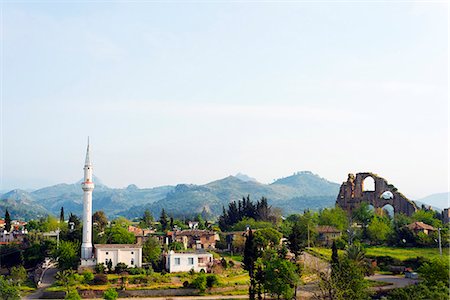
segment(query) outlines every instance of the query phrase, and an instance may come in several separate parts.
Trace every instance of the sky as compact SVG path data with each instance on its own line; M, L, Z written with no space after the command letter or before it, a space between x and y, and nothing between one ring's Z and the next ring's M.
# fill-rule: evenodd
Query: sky
M302 170L309 170L331 181L342 183L349 173L371 171L385 178L407 196L417 199L433 193L449 191L449 45L449 10L447 1L414 2L325 1L321 2L195 1L122 1L1 1L1 170L0 191L16 188L32 189L59 183L72 183L81 179L88 135L91 142L94 173L109 187L123 187L133 183L143 188L182 183L202 184L241 172L267 183Z

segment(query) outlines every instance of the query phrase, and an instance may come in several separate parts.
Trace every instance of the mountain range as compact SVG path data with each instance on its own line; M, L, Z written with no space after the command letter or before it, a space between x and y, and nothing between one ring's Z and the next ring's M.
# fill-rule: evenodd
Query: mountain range
M198 214L204 210L214 217L222 214L222 207L227 206L230 201L238 200L248 195L255 201L265 196L272 206L281 208L284 214L300 212L307 208L316 209L333 206L339 189L339 184L331 182L308 171L303 171L277 180L270 184L259 183L255 179L240 173L235 176L231 176L202 185L186 184L180 184L173 186L163 186L152 188L140 188L132 184L125 188L111 188L102 183L101 179L94 177L93 179L96 185L93 194L93 211L102 210L110 217L123 216L130 218L140 216L145 209L149 209L157 217L163 207L172 216L186 216ZM79 182L71 184L63 183L31 191L16 189L0 195L0 215L4 215L5 208L9 210L13 218L24 219L36 218L49 214L58 215L62 206L66 213L82 214L82 198L83 193Z
M132 184L124 188L111 188L102 183L100 179L94 176L95 188L93 194L93 211L102 210L110 217L123 216L129 218L141 216L144 210L149 209L156 218L163 208L172 216L192 216L205 211L211 216L216 217L222 213L222 208L227 206L230 201L238 200L249 195L252 200L256 201L265 196L271 206L280 208L284 215L301 212L306 209L318 210L322 208L334 206L340 185L329 181L309 171L302 171L277 180L270 184L264 184L251 177L240 173L202 185L186 184L180 184L173 186L163 186L151 188L140 188ZM16 189L0 195L0 216L4 215L7 208L14 219L26 219L37 218L49 214L58 215L62 206L67 214L71 212L78 215L82 214L82 198L83 193L80 185L81 181L71 184L59 184L32 191ZM439 207L444 204L443 199L448 199L448 193L421 199L419 201Z

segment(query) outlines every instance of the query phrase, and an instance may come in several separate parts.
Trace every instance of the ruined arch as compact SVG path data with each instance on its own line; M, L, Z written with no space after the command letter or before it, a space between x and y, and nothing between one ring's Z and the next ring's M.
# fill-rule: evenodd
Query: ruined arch
M381 207L381 211L384 213L382 214L387 213L388 216L392 219L394 218L395 212L395 208L390 204L389 203L385 204L385 205Z
M364 178L362 182L362 191L364 192L371 191L375 191L375 180L372 176L368 176Z
M390 184L383 178L371 172L363 172L365 173L349 174L347 181L342 184L340 190L336 203L339 206L349 213L356 209L363 201L371 205L376 209L384 207L388 204L392 206L395 213L403 213L406 215L411 216L417 209L415 203L411 201L398 191L394 185ZM374 191L365 190L364 187L365 180L370 177L374 180ZM385 197L386 193L387 192L391 193L390 197Z

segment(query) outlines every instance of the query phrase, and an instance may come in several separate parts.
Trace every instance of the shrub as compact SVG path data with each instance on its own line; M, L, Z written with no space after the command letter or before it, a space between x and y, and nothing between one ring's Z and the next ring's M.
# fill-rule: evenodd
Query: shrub
M189 287L189 282L188 281L184 281L183 283L183 287L185 288Z
M153 268L151 266L147 269L146 270L146 275L152 275L154 272Z
M118 295L117 291L113 288L109 288L109 289L105 291L103 295L103 299L111 300L115 300L118 296Z
M69 291L66 295L64 299L69 300L80 300L81 298L78 293L76 289L73 289Z
M190 274L188 275L194 275L195 273L195 271L193 267L188 273Z
M92 281L94 279L94 275L93 273L89 271L85 271L84 273L83 271L84 282L88 283Z
M224 269L226 269L228 266L228 264L226 260L224 259L226 258L222 258L221 260L221 264Z
M235 264L233 260L230 260L228 263L231 268L235 266Z
M127 271L128 267L125 263L118 263L115 267L115 273L118 274L122 273L126 271Z
M100 263L96 264L95 268L95 272L98 273L104 273L106 268L104 263Z
M128 269L128 273L131 275L139 275L143 274L144 275L146 274L146 270L142 268L134 267L136 268L132 268Z
M108 281L107 276L104 274L97 274L94 276L93 283L95 285L103 285L107 283Z
M217 276L214 274L209 274L211 275L207 275L206 280L206 284L208 288L211 288L218 285L219 281Z
M199 289L201 293L205 292L207 286L207 282L205 274L201 273L192 281L192 286L197 289Z
M344 239L340 237L335 240L336 248L340 250L344 250L346 248L347 244L347 243Z

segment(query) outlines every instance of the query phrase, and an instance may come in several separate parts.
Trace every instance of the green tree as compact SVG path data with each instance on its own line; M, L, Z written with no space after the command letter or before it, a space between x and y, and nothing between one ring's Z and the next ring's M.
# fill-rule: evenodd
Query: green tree
M418 270L422 278L423 278L427 285L432 286L436 285L440 283L443 283L448 286L450 280L449 269L449 262L448 258L445 259L441 257L432 259L430 262L425 262Z
M353 220L361 224L365 227L368 225L374 216L374 212L369 206L366 202L362 202L360 206L355 210L352 212Z
M321 225L325 225L332 226L342 231L348 228L349 225L347 213L341 208L337 206L334 208L326 208L320 211L319 213L318 220L318 224Z
M101 211L96 211L93 215L92 222L98 227L100 232L103 232L105 229L108 223L108 219L103 211L99 210Z
M250 278L249 295L249 299L251 300L255 299L255 272L254 274L255 267L255 263L259 255L256 244L254 238L251 228L248 232L245 243L243 261L244 265L244 269L248 271Z
M110 228L107 228L105 231L106 238L108 244L132 244L135 242L135 238L134 234L130 232L119 224L116 224Z
M300 279L296 265L289 261L279 257L273 250L268 250L263 254L264 276L264 286L265 290L277 296L279 300L281 296L285 299L292 299L295 292L295 288L300 281Z
M132 224L131 223L129 220L122 216L120 216L118 217L112 221L113 225L115 226L119 226L124 228L128 228L127 227Z
M166 214L164 207L161 212L161 214L159 220L161 226L161 230L164 231L170 230L169 229L169 219L167 213Z
M9 209L6 209L5 214L5 230L8 232L12 231L11 230L11 219L10 214L8 210Z
M150 211L151 210L146 209L143 215L140 220L140 227L143 228L151 228L153 224L154 220L153 216Z
M332 250L331 263L332 267L337 266L339 264L339 260L338 251L335 241L333 241L332 246Z
M14 284L19 286L24 282L25 282L27 278L27 274L26 269L22 266L15 266L17 267L12 267L9 278L11 279Z
M150 238L144 243L142 250L142 253L143 261L147 263L151 263L154 267L157 265L160 259L161 251L161 247L159 243L159 241L152 237L148 237Z
M52 255L56 259L58 259L58 264L60 268L64 270L69 269L76 269L78 265L80 258L79 254L80 248L80 243L78 242L65 241L61 241L58 249L54 249Z
M266 229L257 230L254 235L255 242L258 248L263 249L267 248L268 247L278 247L280 243L281 237L282 239L282 234L276 230L272 228L264 228Z
M389 219L387 218L382 217L378 216L374 216L371 221L367 227L367 234L371 241L377 244L380 244L386 241L391 233L392 233L392 229L389 223L390 223Z
M4 276L0 275L0 299L7 300L18 300L20 299L19 292L18 288L14 286L5 279Z
M417 210L412 216L413 221L419 221L437 228L443 227L442 222L434 211L430 210L425 210L419 209L421 210Z
M347 299L359 300L368 299L369 295L368 285L364 278L364 273L362 268L358 266L355 262L345 257L340 259L338 265L333 268L333 272L321 272L319 275L319 287L321 294L321 298L326 299L346 300Z

